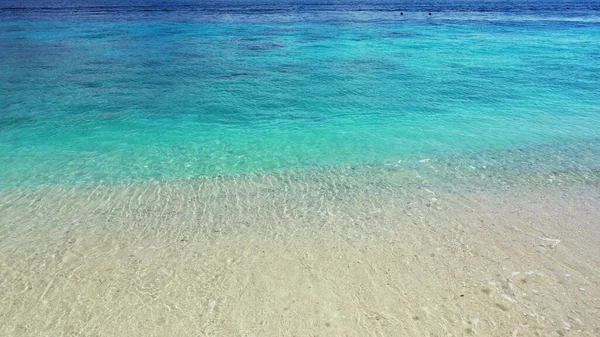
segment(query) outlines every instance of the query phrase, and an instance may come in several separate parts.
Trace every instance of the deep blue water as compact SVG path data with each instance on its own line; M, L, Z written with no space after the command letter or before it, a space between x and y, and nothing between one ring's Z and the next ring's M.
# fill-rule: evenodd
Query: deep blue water
M600 159L600 1L406 1L390 2L304 1L212 1L132 1L0 1L0 186L33 186L42 184L175 178L290 169L313 166L389 162L427 158L453 158L456 162L498 157L497 165L511 167L525 160L528 169L597 169Z

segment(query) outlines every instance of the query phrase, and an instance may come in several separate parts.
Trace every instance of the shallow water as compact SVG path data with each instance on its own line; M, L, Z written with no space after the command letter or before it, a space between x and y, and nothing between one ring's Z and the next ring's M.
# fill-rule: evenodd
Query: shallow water
M0 301L0 333L9 336L167 336L266 336L299 335L365 336L466 335L495 336L594 336L598 334L600 265L598 224L600 195L598 174L575 177L569 173L514 175L513 171L481 173L482 168L450 171L434 180L422 177L422 169L366 167L314 169L263 175L215 177L188 180L100 184L58 185L32 189L15 189L0 193ZM438 162L424 162L428 170L443 171Z

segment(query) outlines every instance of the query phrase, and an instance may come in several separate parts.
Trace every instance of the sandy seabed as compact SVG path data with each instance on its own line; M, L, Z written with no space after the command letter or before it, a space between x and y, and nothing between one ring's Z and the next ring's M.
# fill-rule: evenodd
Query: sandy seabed
M515 178L498 172L457 179L442 177L436 181L398 171L347 168L290 173L112 184L61 186L3 190L0 199L0 336L472 336L600 336L600 186L597 179L572 179L567 175L537 175Z

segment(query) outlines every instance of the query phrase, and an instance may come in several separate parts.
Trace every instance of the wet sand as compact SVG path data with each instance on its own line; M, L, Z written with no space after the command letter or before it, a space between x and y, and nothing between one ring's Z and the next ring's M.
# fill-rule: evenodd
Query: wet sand
M443 177L436 181L393 170L368 171L351 169L238 177L222 177L180 181L64 186L0 191L0 336L534 336L599 336L600 328L600 185L593 174L586 179L574 179L569 175L533 175L511 179L499 172L451 181Z

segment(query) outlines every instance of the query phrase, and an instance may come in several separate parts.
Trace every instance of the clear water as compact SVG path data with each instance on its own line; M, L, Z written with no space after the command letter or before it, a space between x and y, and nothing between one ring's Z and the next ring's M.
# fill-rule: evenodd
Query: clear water
M258 172L319 166L393 162L448 157L467 163L478 158L496 158L497 163L508 167L526 156L528 169L600 169L600 3L596 1L445 2L327 2L215 2L199 4L194 2L88 1L70 2L0 1L0 187L31 186L85 182L167 179Z

